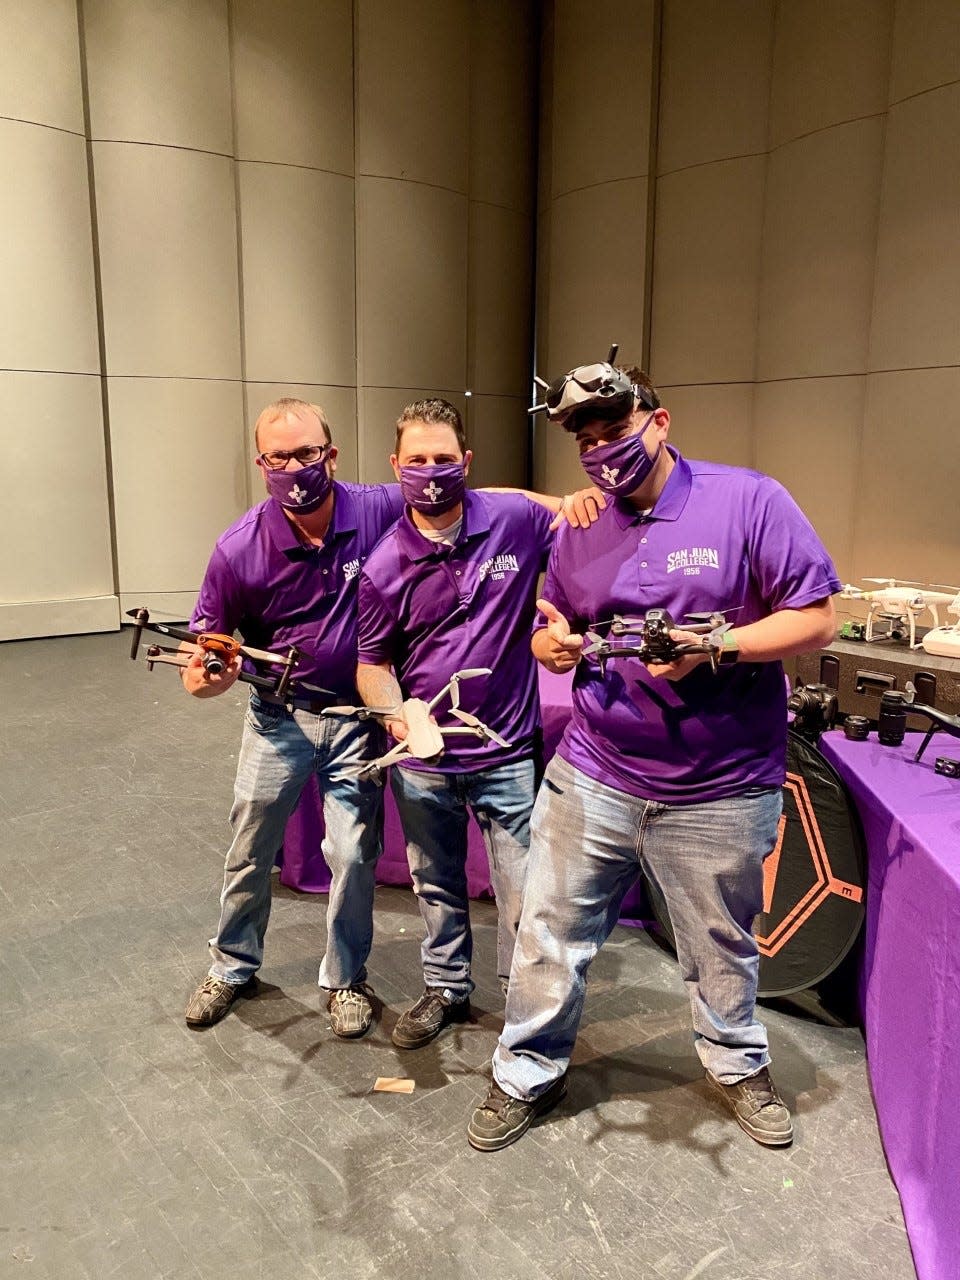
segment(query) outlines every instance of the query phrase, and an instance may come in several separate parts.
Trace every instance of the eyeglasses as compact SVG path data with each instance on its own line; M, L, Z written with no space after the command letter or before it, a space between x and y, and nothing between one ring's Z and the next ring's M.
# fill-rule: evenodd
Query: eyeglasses
M274 470L285 469L291 459L295 459L302 467L318 462L330 447L326 445L306 445L293 450L272 450L258 454L259 458L267 469Z

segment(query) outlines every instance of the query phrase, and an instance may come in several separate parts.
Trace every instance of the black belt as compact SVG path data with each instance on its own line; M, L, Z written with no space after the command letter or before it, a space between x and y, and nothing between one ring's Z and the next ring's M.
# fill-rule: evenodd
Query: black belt
M318 714L332 706L337 705L334 698L318 699L312 699L301 697L280 698L273 694L258 691L256 695L261 702L289 709L292 708L309 712L313 714Z

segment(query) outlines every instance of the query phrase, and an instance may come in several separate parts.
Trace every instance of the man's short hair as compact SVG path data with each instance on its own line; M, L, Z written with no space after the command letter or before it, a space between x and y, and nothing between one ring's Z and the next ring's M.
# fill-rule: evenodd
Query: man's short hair
M403 432L406 425L413 422L422 422L429 425L440 424L449 426L454 430L461 453L467 453L466 437L460 413L454 405L440 397L420 400L406 406L397 421L396 427L395 454L399 454Z
M651 404L660 405L659 394L647 373L635 365L615 365L616 369L627 377L634 387L643 392L642 403L644 398ZM609 412L605 413L602 405L596 403L587 405L569 415L562 425L566 431L574 435L586 423L611 416ZM621 417L621 410L613 409L614 419Z
M259 452L259 432L261 425L272 423L290 414L296 417L302 417L312 414L316 416L326 436L325 444L329 445L333 443L331 429L324 411L320 406L294 398L284 397L266 406L258 416L255 426L255 446Z

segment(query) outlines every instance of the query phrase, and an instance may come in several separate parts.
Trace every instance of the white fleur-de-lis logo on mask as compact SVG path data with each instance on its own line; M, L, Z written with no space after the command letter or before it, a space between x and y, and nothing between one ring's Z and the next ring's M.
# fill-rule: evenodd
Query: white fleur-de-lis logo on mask
M302 490L296 482L293 487L289 492L288 497L297 504L301 504L306 499L308 495L306 490Z
M438 498L442 495L443 489L437 485L435 481L431 480L430 484L424 488L422 492L426 495L430 502L436 502Z
M612 484L616 483L620 468L611 468L605 464L602 467L602 477L608 484Z

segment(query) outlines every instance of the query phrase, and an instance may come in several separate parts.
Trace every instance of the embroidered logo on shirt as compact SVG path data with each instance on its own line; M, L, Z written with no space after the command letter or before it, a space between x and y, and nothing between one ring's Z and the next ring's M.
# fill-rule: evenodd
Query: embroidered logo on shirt
M355 559L343 564L344 581L350 581L358 575L360 571L361 563L360 559Z
M301 504L306 499L308 495L306 490L302 490L296 482L293 487L289 492L288 497L297 504Z
M490 558L479 566L478 576L481 583L488 575L495 580L502 580L506 573L519 573L519 564L516 556L512 554L500 554Z
M703 568L719 569L719 555L716 548L702 547L693 547L670 552L667 557L667 573L679 571L688 576L699 575Z
M443 489L437 485L435 481L431 480L430 484L423 489L422 491L427 497L430 502L435 503L439 497L443 494Z

